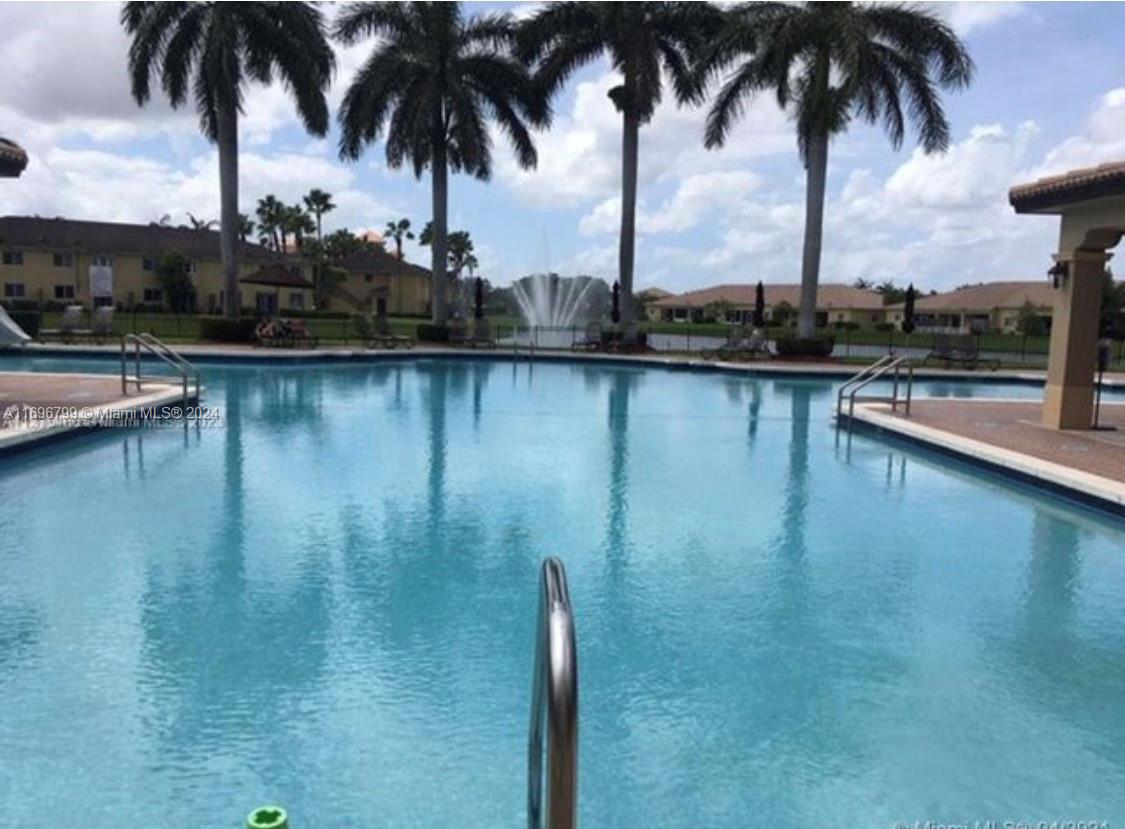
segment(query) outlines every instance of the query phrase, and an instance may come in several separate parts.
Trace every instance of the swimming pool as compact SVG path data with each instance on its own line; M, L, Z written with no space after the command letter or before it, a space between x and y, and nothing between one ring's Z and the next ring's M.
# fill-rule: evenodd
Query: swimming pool
M580 813L590 827L886 826L905 821L1125 819L1125 529L1121 522L913 449L859 434L843 442L829 423L834 383L569 363L406 360L366 365L205 366L206 402L224 413L223 428L111 430L0 460L0 826L46 826L48 813L88 827L236 826L252 806L274 801L289 807L293 827L514 827L524 825L527 725L539 561L551 553L566 561L577 622L581 675ZM918 394L1037 396L1034 386L919 383ZM0 367L115 371L112 361L3 360Z

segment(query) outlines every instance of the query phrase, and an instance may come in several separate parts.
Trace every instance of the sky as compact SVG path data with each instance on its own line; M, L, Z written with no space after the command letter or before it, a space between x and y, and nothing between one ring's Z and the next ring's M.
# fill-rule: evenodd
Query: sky
M1057 237L1057 219L1014 215L1006 200L1009 186L1078 167L1125 158L1125 4L952 2L929 4L964 38L978 69L970 90L945 96L954 141L945 155L922 154L912 133L897 152L877 128L859 124L831 144L821 282L884 281L942 291L967 282L1044 278ZM217 158L190 107L173 112L159 94L142 109L131 99L126 72L127 39L119 24L117 3L0 3L0 133L25 146L31 159L22 179L0 181L0 213L132 222L218 218ZM704 150L701 137L706 108L681 109L668 99L641 133L636 289L657 286L678 292L720 283L798 282L804 214L804 178L791 121L767 95L755 100L722 151ZM620 202L620 120L605 92L618 81L602 61L580 71L554 102L554 124L536 137L540 163L535 171L520 170L509 147L497 136L491 182L453 176L450 191L450 227L472 233L482 275L501 285L528 273L549 271L615 279ZM314 186L332 192L337 209L325 217L325 228L376 229L405 215L419 228L431 217L429 179L417 180L409 169L388 170L381 142L356 162L342 162L337 155L338 130L320 139L304 133L283 87L250 88L240 126L240 203L246 213L269 192L292 204ZM338 69L329 95L333 110L373 44L338 49ZM411 244L407 257L428 264L429 251ZM468 15L505 6L466 3ZM529 3L507 5L515 14L527 14Z

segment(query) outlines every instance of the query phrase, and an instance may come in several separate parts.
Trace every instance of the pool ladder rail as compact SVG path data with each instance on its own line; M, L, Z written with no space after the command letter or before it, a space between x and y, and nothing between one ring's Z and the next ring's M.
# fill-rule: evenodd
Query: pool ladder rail
M543 561L540 579L538 618L528 748L528 829L574 829L577 825L578 699L578 674L575 629L565 570L560 559L552 557ZM546 802L543 796L544 780L544 737L546 737Z
M849 424L854 417L855 402L887 402L891 404L892 412L897 412L900 402L899 393L902 382L901 375L905 369L905 394L902 402L906 416L910 417L914 371L913 363L906 356L885 355L849 378L840 386L837 396L836 418L838 424L844 415L844 399L847 398L847 417ZM859 392L876 380L881 378L892 372L893 382L891 395L871 395L859 396Z
M166 376L154 375L143 376L141 369L141 349L155 356L170 367L179 375L182 386L183 405L185 409L192 398L198 401L200 393L200 372L198 368L173 349L150 333L145 332L136 334L128 333L121 340L121 383L122 395L127 394L129 384L134 383L137 391L141 390L143 381L169 380ZM133 345L133 375L128 375L129 345ZM194 388L194 393L189 395L189 380Z

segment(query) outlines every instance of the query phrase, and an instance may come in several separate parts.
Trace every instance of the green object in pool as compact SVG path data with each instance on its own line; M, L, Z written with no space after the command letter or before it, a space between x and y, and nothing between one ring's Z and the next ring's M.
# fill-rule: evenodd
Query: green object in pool
M246 829L289 829L286 810L278 806L263 806L255 809L247 816Z

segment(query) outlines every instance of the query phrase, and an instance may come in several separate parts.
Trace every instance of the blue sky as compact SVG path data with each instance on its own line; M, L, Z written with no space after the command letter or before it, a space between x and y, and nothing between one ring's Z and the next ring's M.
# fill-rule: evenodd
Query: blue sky
M832 145L822 281L889 280L942 290L969 281L1042 278L1057 234L1052 218L1013 216L1005 198L1013 182L1125 157L1125 7L1115 4L932 3L965 38L979 70L972 89L946 99L955 141L948 154L928 157L915 150L912 135L897 153L876 129L859 126ZM0 4L0 64L8 74L0 94L0 132L26 145L32 160L23 178L0 185L0 212L125 221L186 220L187 212L212 219L218 212L216 159L190 110L172 113L160 100L139 110L129 97L124 65L127 42L117 23L117 3ZM760 99L722 152L705 152L699 139L704 110L680 110L668 102L642 134L637 285L682 290L723 282L792 282L798 279L804 186L791 125L768 98ZM501 284L529 272L546 270L615 278L620 146L619 120L604 92L616 82L606 65L591 65L555 101L555 125L538 139L541 166L531 173L518 170L504 142L497 140L494 178L489 184L456 177L451 190L451 226L472 232L484 275ZM301 132L282 89L253 90L242 123L241 199L245 211L267 192L292 202L313 186L334 192L339 208L325 219L328 227L376 228L405 214L420 227L430 214L429 180L386 168L381 146L374 147L356 164L341 163L335 155L336 134L316 140ZM366 44L340 52L333 104L371 46ZM413 248L410 257L425 262L428 252ZM526 14L529 4L512 4L511 10Z

